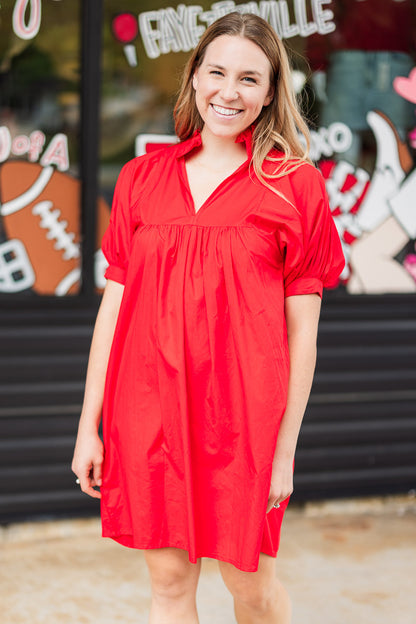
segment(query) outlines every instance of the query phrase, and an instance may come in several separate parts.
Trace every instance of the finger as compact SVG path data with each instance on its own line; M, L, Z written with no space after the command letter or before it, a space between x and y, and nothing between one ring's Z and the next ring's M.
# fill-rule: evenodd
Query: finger
M80 477L80 488L82 492L94 498L101 498L101 493L98 491L94 489L92 481L89 475L87 476Z
M93 464L93 479L94 485L99 486L103 485L102 484L102 461L100 461Z
M287 494L286 493L274 494L269 496L267 508L266 513L269 513L273 508L277 508L278 509L277 505L281 506L283 502L284 504L290 496L292 492L292 491Z
M276 499L274 496L273 498L269 498L268 501L266 512L266 514L270 512L273 508L274 502L275 504Z
M88 485L82 486L81 484L81 491L91 497L96 498L101 498L101 494L97 489L96 491L92 485Z
M101 497L101 492L100 492L92 487L90 487L85 490L83 490L84 492L85 493L91 497L98 499L102 498Z
M276 509L278 508L276 507L275 506L275 501L271 502L268 503L270 504L268 504L266 513L269 513L271 510Z

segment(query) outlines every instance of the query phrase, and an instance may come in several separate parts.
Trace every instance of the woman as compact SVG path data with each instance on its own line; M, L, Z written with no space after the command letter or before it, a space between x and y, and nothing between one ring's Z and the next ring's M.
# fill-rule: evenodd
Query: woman
M312 383L322 285L334 285L344 263L340 243L329 211L322 177L308 161L297 132L308 134L291 89L289 64L284 48L271 27L258 16L232 13L209 26L188 63L174 113L179 144L133 160L125 165L117 182L110 224L102 244L109 263L106 287L95 328L73 466L83 491L101 499L103 534L129 547L144 549L152 586L151 623L198 623L195 596L202 556L217 558L224 581L233 595L238 623L289 623L291 601L274 573L281 523L293 486L293 466L297 437ZM102 411L105 457L97 431Z

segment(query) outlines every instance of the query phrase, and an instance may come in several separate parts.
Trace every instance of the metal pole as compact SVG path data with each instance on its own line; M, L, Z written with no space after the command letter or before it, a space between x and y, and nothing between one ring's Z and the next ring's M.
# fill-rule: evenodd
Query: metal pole
M81 200L82 256L82 295L90 297L94 295L95 286L94 273L94 257L96 245L99 150L101 73L102 22L103 18L103 0L81 0L82 35L81 60L81 138L80 142L81 152L80 156Z

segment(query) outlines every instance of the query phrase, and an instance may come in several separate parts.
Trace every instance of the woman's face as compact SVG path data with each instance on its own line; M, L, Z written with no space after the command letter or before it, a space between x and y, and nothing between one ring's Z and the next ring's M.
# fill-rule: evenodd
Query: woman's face
M203 134L210 133L217 137L234 138L254 122L259 115L263 107L270 103L273 95L270 83L271 68L269 60L259 46L244 37L223 35L213 40L207 48L202 62L195 72L193 79L197 108L204 122Z

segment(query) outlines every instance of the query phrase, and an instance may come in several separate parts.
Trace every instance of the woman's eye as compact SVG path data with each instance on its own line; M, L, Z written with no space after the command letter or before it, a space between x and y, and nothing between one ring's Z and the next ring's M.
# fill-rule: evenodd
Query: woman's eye
M256 80L253 78L249 76L247 76L243 78L243 82L244 81L250 82L256 84Z
M219 76L223 75L221 71L217 70L212 70L210 73L214 75L221 75Z

